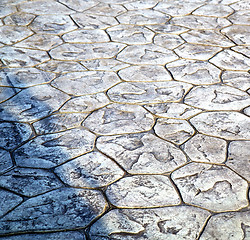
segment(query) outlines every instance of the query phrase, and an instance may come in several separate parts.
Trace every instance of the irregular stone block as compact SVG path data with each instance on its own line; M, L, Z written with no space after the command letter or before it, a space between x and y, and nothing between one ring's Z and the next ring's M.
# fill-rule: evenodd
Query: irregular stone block
M60 3L62 3L68 7L68 8L73 9L76 11L84 11L90 8L95 6L97 3L96 1L90 0L83 0L85 1L77 0L59 0Z
M1 103L9 99L19 92L20 92L20 89L8 87L0 87L0 103ZM0 74L0 79L1 77L1 72ZM1 78L0 81L2 80Z
M148 28L155 32L156 33L170 34L174 34L178 35L183 33L186 32L190 31L189 29L181 26L178 26L169 24L166 24L162 25L147 25L147 29Z
M245 27L249 29L249 26L245 26L247 25L249 25L249 19L250 15L249 10L242 10L244 11L239 11L235 12L227 18L234 24L239 24L244 25L243 27ZM247 33L245 34L247 35ZM245 37L247 38L247 36ZM248 43L249 45L249 42Z
M35 17L35 15L28 13L20 12L16 12L4 18L4 20L3 20L6 25L10 25L25 26L29 25L32 22Z
M2 149L0 149L0 173L4 172L9 168L13 166L12 160L9 152L6 151Z
M168 34L170 35L163 33L165 34L157 34L154 38L154 44L171 50L179 46L184 43L183 39L179 36L172 35Z
M127 1L129 2L124 4L124 6L127 8L125 9L131 10L148 9L153 8L158 2L158 0L149 0L147 1L140 0L136 1Z
M220 4L206 4L202 6L195 10L192 14L202 16L219 17L226 17L232 13L233 13L233 9L231 7ZM230 20L230 17L229 18Z
M7 5L7 1L6 4L3 2L5 1L1 2L0 11L0 18L2 18L13 13L17 11L16 7L12 5Z

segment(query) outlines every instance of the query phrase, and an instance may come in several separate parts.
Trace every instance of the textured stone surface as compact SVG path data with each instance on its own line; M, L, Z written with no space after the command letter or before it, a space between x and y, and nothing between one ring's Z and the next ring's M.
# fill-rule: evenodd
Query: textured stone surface
M31 23L32 21L35 17L35 15L28 13L20 12L16 12L4 18L4 20L3 20L6 25L10 25L25 26Z
M235 87L244 91L250 88L250 83L249 78L250 80L250 74L247 72L226 71L222 73L222 79L223 83L224 83L228 85Z
M127 171L132 174L159 174L171 171L180 166L186 162L186 158L182 151L176 147L174 145L163 140L150 133L139 133L135 134L112 136L102 137L98 138L97 143L97 148L107 155L114 159Z
M92 7L93 7L97 4L96 1L88 0L83 1L79 0L61 0L58 2L62 3L70 8L75 10L76 11L84 11Z
M197 15L207 16L214 17L226 17L232 13L233 13L233 9L231 7L219 4L206 4L208 5L204 5L195 10L192 14Z
M170 49L170 50L175 48L179 46L184 43L183 39L180 37L175 35L161 34L157 34L154 38L154 42L155 44L165 48Z
M12 97L19 92L20 92L20 89L13 88L9 87L0 87L0 103L5 101Z
M228 19L234 23L235 24L249 25L249 19L250 15L249 10L243 10L245 11L240 11L234 12L231 16L230 15Z
M0 173L4 172L5 171L9 168L13 166L12 160L10 155L9 152L5 151L7 150L0 149Z

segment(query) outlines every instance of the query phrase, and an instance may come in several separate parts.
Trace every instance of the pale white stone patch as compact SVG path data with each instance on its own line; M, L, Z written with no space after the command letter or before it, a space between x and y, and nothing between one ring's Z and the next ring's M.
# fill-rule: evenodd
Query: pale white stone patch
M241 90L245 91L250 88L250 73L246 72L232 71L224 71L222 74L222 80L224 84L232 86Z
M165 34L166 33L162 34L157 34L154 38L154 44L171 50L174 49L184 43L184 40L179 36L174 35L170 34Z
M233 13L233 9L230 7L225 5L219 4L206 4L202 6L195 10L192 14L202 16L219 17L226 17L232 13ZM229 18L230 20L230 17Z

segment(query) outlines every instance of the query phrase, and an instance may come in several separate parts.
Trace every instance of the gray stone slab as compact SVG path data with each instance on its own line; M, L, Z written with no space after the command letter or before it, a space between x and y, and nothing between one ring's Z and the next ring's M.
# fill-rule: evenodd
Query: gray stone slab
M98 4L96 3L98 2L91 0L87 0L83 1L79 0L59 0L60 3L62 3L67 6L67 7L76 11L81 11L81 12L93 7Z
M1 103L7 100L12 97L19 92L20 92L20 89L8 87L0 87L0 103Z
M9 169L9 168L13 166L12 157L11 159L10 153L5 150L1 149L0 150L0 173L4 172Z
M140 0L136 1L131 1L127 3L126 3L123 5L127 8L125 9L131 10L148 9L153 8L158 2L158 0L149 0L147 1Z
M166 33L162 34L157 34L154 38L154 44L171 50L176 48L184 43L184 40L179 36L174 35L170 34L165 34Z
M245 10L250 9L249 5L248 0L241 0L243 1L239 1L234 3L230 5L234 10Z
M250 88L250 75L248 72L230 71L224 71L222 74L222 78L221 76L223 83L225 83L226 84L242 90L245 91Z
M249 8L248 10L238 11L235 12L227 18L234 24L249 25L249 16L250 18ZM248 26L244 26L247 27L248 29ZM247 36L247 33L246 34Z
M6 4L5 6L4 2L4 0L2 4L1 3L0 12L0 18L2 18L13 13L17 11L16 7L12 5L8 5Z
M220 4L205 4L197 9L193 12L192 13L192 14L200 16L220 17L226 17L233 13L233 9L231 7ZM230 20L230 17L229 18Z
M35 17L35 15L28 13L20 12L16 12L4 18L4 20L3 20L6 25L10 25L25 26L29 25L32 22Z
M189 29L181 26L172 25L168 24L163 24L165 25L147 25L148 28L157 33L174 34L178 35L179 34L189 31Z

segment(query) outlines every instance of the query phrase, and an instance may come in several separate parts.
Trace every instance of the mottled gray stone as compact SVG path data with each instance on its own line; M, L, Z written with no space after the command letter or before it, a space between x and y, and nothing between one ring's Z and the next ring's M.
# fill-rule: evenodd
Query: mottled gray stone
M250 9L248 0L240 0L242 1L238 1L230 5L234 10L245 10Z
M245 114L250 117L250 106L246 108L245 107L244 112Z
M1 200L0 205L0 216L4 215L5 214L16 206L21 202L22 202L22 198L19 196L8 191L7 191L0 189ZM1 229L0 232L1 234Z
M231 7L220 4L207 4L200 7L193 12L192 13L192 14L202 16L219 17L226 17L232 13L233 13L233 9ZM230 17L229 18L230 20Z
M250 57L250 45L247 46L245 45L241 46L236 46L231 49L234 50L236 52L243 54L248 57Z
M112 41L119 42L127 44L141 44L152 43L152 40L154 35L153 31L152 31L148 29L143 26L130 25L126 25L120 24L121 25L114 26L107 29L107 31L110 36L112 40Z
M205 134L223 138L229 140L243 140L250 139L250 118L240 113L236 112L208 112L206 113L202 113L197 116L193 117L190 121L198 131Z
M117 59L127 63L136 64L140 65L143 64L155 64L162 65L167 63L178 59L177 55L172 52L172 51L162 47L154 45L155 44L147 44L149 45L144 45L130 46L126 47L122 52L118 54Z
M10 25L25 26L29 25L33 20L35 17L35 15L28 13L21 12L17 12L8 16L3 20L6 25Z
M159 46L163 47L170 50L175 48L179 46L184 43L184 40L179 36L174 35L170 34L157 34L154 38L154 44L158 45Z
M104 153L117 161L125 170L132 174L160 174L171 171L182 165L186 162L186 158L182 151L172 144L165 141L161 139L150 133L137 133L139 134L134 134L113 136L101 137L97 139L96 145L98 149Z
M185 104L179 103L161 103L157 104L148 104L144 106L149 111L157 116L161 117L172 118L183 119L187 119L201 112L202 110L191 107Z
M20 92L20 89L8 87L0 87L0 103L4 102L5 101L13 96L19 92ZM1 77L1 72L0 74L0 79ZM0 80L1 82L1 78Z
M1 1L0 10L0 18L2 18L13 13L17 11L16 7L11 5L7 5L7 2L5 5L5 3Z
M177 101L181 99L184 95L192 86L192 85L186 83L182 83L175 81L165 81L163 82L124 82L117 85L108 90L108 95L110 99L116 102L123 103L138 103L142 104L151 103L160 103L168 101Z
M23 142L27 140L28 140L32 133L31 129L29 126L29 125L23 123L7 122L1 122L0 125L0 147L10 150L16 147Z
M249 25L250 14L249 9L247 10L239 11L235 12L227 18L234 24ZM249 26L242 26L245 27L249 28ZM247 37L247 31L246 33L246 39Z
M209 216L209 212L198 208L187 206L170 207L150 209L116 209L111 211L106 214L91 226L90 235L92 240L104 240L108 239L117 240L134 240L138 239L143 240L153 239L162 240L170 239L177 240L192 240L197 238L202 228L203 224Z
M62 186L62 184L54 175L54 174L44 170L38 169L37 169L16 168L2 175L0 179L0 186L8 189L19 194L30 197L47 192L48 191L56 189Z
M135 207L148 207L146 208L161 206L167 206L176 205L180 203L179 197L175 189L167 176L153 175L139 175L137 176L126 177L119 180L119 181L108 186L106 193L108 198L112 204L118 207L134 208ZM168 197L171 196L171 198Z
M117 53L125 47L125 45L120 43L108 42L110 43L104 43L82 44L64 44L55 48L50 51L51 56L55 59L60 60L74 60L72 61L80 60L84 61L89 60L101 58L110 58L114 57Z
M223 83L224 83L231 86L235 87L244 91L245 91L250 88L250 73L246 72L232 71L224 71L222 74L222 78L221 76Z
M9 152L6 151L2 149L0 149L0 173L4 172L5 171L9 168L13 166L12 160Z
M31 23L30 28L37 33L40 33L45 34L43 33L52 34L61 34L77 29L77 27L74 23L69 16L65 15L61 15L58 13L55 14L57 15L45 15L39 16Z
M178 34L176 35L189 31L189 29L181 26L172 25L168 24L163 24L165 25L148 25L147 27L157 33L174 34Z
M81 122L84 120L87 115L86 113L62 113L58 114L55 114L48 117L42 119L34 123L33 124L33 125L35 129L38 134L42 134L53 133L62 131L67 130L71 128L75 128L80 126Z
M170 18L170 16L166 14L161 13L161 12L150 9L144 9L142 10L135 10L129 11L120 15L117 17L118 21L122 24L132 24L141 25L162 24L168 22Z
M88 116L84 122L84 126L96 133L106 135L112 134L135 133L149 130L153 127L154 121L153 116L140 106L132 105L111 104L105 107L94 112L89 116Z
M62 3L71 9L74 9L76 11L84 11L95 6L96 4L97 6L97 2L92 0L83 0L85 1L79 0L59 0L60 3Z
M220 82L220 71L218 68L211 64L207 62L202 61L188 60L182 59L173 62L166 65L167 69L171 72L174 78L174 79L179 80L198 85L208 84L212 84Z
M6 86L23 88L24 87L28 87L33 86L39 84L48 83L54 78L55 78L56 74L46 72L39 70L35 68L11 68L7 69L3 69L0 73L0 77L1 85Z
M226 164L228 166L234 170L239 174L244 177L249 181L250 181L250 161L249 157L250 141L234 141L229 144L228 154L228 158Z
M248 211L242 211L244 212L239 212L223 213L213 216L212 217L209 221L203 233L200 238L200 240L209 240L216 239L225 240L244 239L246 240L250 238L250 212Z
M246 106L250 105L250 96L245 92L234 88L229 86L221 85L212 85L208 86L201 86L193 88L186 96L184 102L189 105L200 108L208 110L240 110Z
M248 204L246 197L248 186L247 182L241 178L235 173L227 168L223 166L214 165L201 163L191 163L177 170L172 174L172 178L179 190L183 198L184 202L202 207L216 212L237 210L241 208L246 207Z
M17 149L14 153L14 157L16 161L18 166L23 167L31 167L50 168L58 165L70 159L78 156L87 152L91 151L94 145L95 135L82 128L74 129L59 133L45 135L36 137Z
M52 191L27 200L0 220L0 233L15 233L27 231L61 230L84 227L89 224L92 220L103 212L106 204L102 195L99 191L91 190L74 189L66 188Z
M161 118L163 119L158 119L154 128L157 135L163 138L164 139L179 145L186 141L187 140L192 137L192 136L195 132L193 128L190 126L188 122L184 120L172 119L165 119Z
M158 2L158 0L148 0L146 1L142 0L138 0L136 1L132 1L124 4L124 5L126 8L126 9L130 10L147 9L153 8Z
M97 93L108 89L119 82L120 82L120 80L116 74L112 72L98 71L87 71L85 72L76 72L64 74L57 78L52 82L52 86L54 86L59 89L69 94L80 96L80 95Z
M65 94L58 90L48 85L39 85L37 86L31 87L23 90L12 98L5 102L0 105L0 118L3 120L7 120L14 121L18 120L23 121L32 121L37 120L50 114L54 111L58 109L69 97Z
M79 157L73 160L62 165L55 169L56 174L60 177L62 181L69 185L73 187L94 188L100 187L108 185L117 180L121 178L125 173L120 169L116 163L104 155L98 152L92 152L85 155Z
M190 139L184 144L183 149L185 151L192 161L197 162L204 162L219 163L223 163L226 159L226 150L227 146L226 141L225 141L221 139L204 135L200 134L197 134Z

